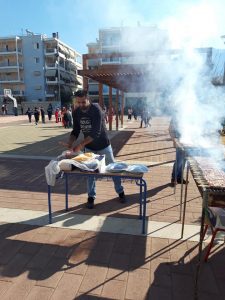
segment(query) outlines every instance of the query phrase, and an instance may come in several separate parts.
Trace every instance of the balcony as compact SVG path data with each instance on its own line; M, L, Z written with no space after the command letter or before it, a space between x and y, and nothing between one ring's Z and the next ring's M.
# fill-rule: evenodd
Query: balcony
M24 81L24 79L22 78L19 79L14 77L1 76L0 79L0 83L23 83Z
M56 76L55 78L51 77L53 78L49 77L51 78L46 78L46 84L51 85L58 84L56 85L61 84L65 84L65 82L61 79L60 81Z
M23 63L20 62L18 65L17 62L0 62L0 70L9 70L10 68L10 71L13 71L14 68L17 72L18 68L23 69Z
M47 56L56 55L57 53L57 49L55 48L46 48L44 52L45 55Z
M8 55L17 54L17 53L22 55L22 48L16 48L18 49L14 48L7 48L9 49L4 48L0 48L0 55Z
M46 63L45 66L46 69L53 69L58 68L58 65L55 63Z
M45 91L45 95L47 98L51 98L56 96L56 91L48 90Z
M13 90L12 93L13 96L24 96L25 92L22 90Z

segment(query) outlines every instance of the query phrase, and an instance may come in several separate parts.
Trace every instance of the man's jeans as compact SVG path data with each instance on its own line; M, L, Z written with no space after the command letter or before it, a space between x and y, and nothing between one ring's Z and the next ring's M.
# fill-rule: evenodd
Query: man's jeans
M175 164L176 166L176 176L178 181L182 180L181 179L183 170L185 166L186 161L185 161L183 157L183 154L182 150L178 149L176 149L176 163L174 163L173 168L171 179L174 180L175 180ZM183 168L181 167L183 166ZM182 164L183 162L183 165Z
M107 165L114 162L114 157L111 145L109 145L109 146L103 149L98 151L94 151L87 148L85 148L85 152L94 152L95 154L104 155L105 155L106 165ZM88 177L87 182L88 197L92 197L95 198L96 196L96 188L95 179L92 175L91 177ZM123 192L123 187L121 184L121 179L119 178L113 178L115 190L117 194Z

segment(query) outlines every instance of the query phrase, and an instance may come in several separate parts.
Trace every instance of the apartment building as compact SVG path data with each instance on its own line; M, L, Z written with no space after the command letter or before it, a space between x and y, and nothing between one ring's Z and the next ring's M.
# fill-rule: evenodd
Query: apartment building
M61 41L58 37L58 33L53 33L50 38L43 34L34 34L31 32L27 32L27 35L7 37L0 37L0 98L3 99L5 89L11 89L12 95L16 98L18 102L25 101L57 101L62 103L69 99L74 91L82 87L82 78L77 74L77 70L82 69L81 55L75 50Z
M132 52L139 53L134 56L128 57L116 57L97 59L88 59L88 65L89 69L95 68L97 66L107 64L142 64L146 63L146 57L139 54L151 49L157 51L163 44L163 48L166 49L168 42L168 38L165 31L161 30L157 26L148 27L139 26L135 27L119 27L100 29L99 32L99 36L95 43L87 43L88 53L99 53L103 54ZM148 98L154 98L148 94L150 93L141 93L125 93L125 107L138 105L141 102L146 102ZM97 101L98 97L98 83L90 79L88 83L89 94L92 98L92 99ZM103 95L106 106L108 102L108 97L109 89L107 85L103 85ZM116 92L113 88L114 99ZM150 45L148 44L152 41L156 41Z
M88 53L98 53L103 54L118 53L134 53L131 56L90 59L88 61L88 68L92 69L105 64L143 64L148 65L152 73L152 76L149 81L149 92L137 93L125 93L125 106L127 109L130 105L138 110L141 106L148 104L149 110L162 111L162 106L165 106L165 110L167 109L166 104L167 90L166 85L169 78L168 73L166 73L166 64L169 60L174 61L179 60L182 68L182 50L172 50L171 47L167 31L161 29L156 26L139 26L135 27L120 27L100 29L98 38L95 43L87 43ZM94 101L98 101L98 83L90 79L88 83L89 94ZM212 55L212 48L201 48L196 49L204 58L206 65L211 65ZM108 105L108 95L109 91L108 86L103 85L103 91L104 103ZM114 97L115 99L115 91L113 91ZM163 71L166 75L163 77ZM150 53L150 55L146 55L146 53ZM172 69L171 71L171 78L172 76Z

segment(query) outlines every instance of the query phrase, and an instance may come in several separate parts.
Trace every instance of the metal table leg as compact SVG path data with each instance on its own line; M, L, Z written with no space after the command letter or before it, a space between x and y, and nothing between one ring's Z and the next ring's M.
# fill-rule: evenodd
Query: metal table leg
M187 195L188 181L189 175L190 165L188 161L187 164L186 179L185 191L184 198L183 216L182 219L182 223L181 238L183 238L184 230L185 217L186 211Z
M65 210L68 211L68 175L69 174L65 173L65 189L66 187L65 196Z
M144 190L143 195L143 213L142 228L142 233L145 234L146 232L146 224L145 226L146 220L146 204L147 188L146 181L143 179L141 179L141 181L143 185Z
M51 187L52 186L48 185L48 204L49 218L49 224L53 223L52 222L52 217L51 202Z
M142 177L139 182L139 180L137 181L136 179L136 185L140 186L140 194L139 199L140 203L139 218L142 219L142 233L145 234L146 232L145 226L146 220L146 214L147 192L147 186L146 182Z
M176 157L174 165L175 170L174 168L175 172L174 177L174 195L176 192L177 178L177 166L178 154L178 150L176 146Z
M204 189L203 194L202 215L201 218L200 238L199 245L198 260L196 272L195 281L195 285L194 292L195 300L198 300L198 284L200 272L201 262L202 254L202 250L204 235L203 236L204 230L205 212L205 208L207 204L208 198L208 194L207 190Z
M143 202L142 204L143 198L143 184L142 186L141 181L140 184L137 185L141 185L140 186L139 202L140 204L139 209L139 219L142 219L143 218L142 213L142 208ZM136 183L137 184L137 181Z

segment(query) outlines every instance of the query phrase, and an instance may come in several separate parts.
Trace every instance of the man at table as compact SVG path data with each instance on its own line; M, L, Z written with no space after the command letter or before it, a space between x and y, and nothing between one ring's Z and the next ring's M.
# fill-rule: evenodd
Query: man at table
M75 93L76 101L78 106L73 115L73 128L67 145L70 150L77 152L85 149L86 152L92 152L96 154L105 155L106 165L114 162L114 157L112 149L107 133L103 112L98 104L92 104L85 90L79 90ZM87 181L87 185L88 197L87 206L90 210L94 207L94 201L96 197L96 188L95 181L94 177L90 176ZM121 202L123 203L126 201L123 187L121 184L121 178L113 178L115 190L119 196ZM77 146L73 148L73 144L79 136L80 131L82 131L84 138Z

